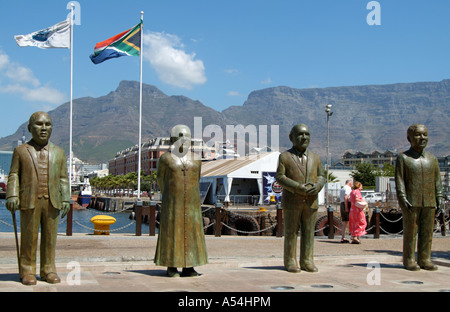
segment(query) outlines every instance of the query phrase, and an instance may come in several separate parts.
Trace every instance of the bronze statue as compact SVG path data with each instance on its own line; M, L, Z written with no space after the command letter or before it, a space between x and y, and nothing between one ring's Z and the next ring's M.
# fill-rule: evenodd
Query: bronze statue
M315 224L318 207L318 194L325 183L325 174L318 155L309 150L310 134L309 128L303 124L297 124L292 129L289 135L290 140L293 144L292 148L280 154L276 177L279 184L283 187L282 206L284 213L285 230L284 249L284 265L288 272L300 272L301 269L311 272L318 272L313 260L314 232ZM300 261L300 268L296 259L297 240L299 228L301 232Z
M191 148L191 133L189 127L182 125L177 125L171 131L171 137L172 149L161 156L158 162L157 171L157 180L162 196L162 204L160 216L160 226L154 262L158 265L167 266L167 275L171 277L180 276L176 267L183 267L181 276L198 276L199 274L194 270L195 266L205 265L208 261L205 242L201 209L199 184L201 167L201 160L193 152Z
M7 209L13 212L20 209L21 241L20 249L19 272L22 283L26 285L36 285L36 255L38 232L41 225L40 262L40 279L52 283L59 283L60 279L56 272L55 261L55 248L60 212L62 219L70 209L70 193L67 172L66 158L63 150L49 141L52 130L52 120L46 112L35 112L29 119L28 129L32 136L30 141L15 148L13 155L7 186L6 205Z
M442 207L443 189L440 176L440 171L436 157L424 150L428 142L428 131L425 125L419 124L414 124L407 129L407 138L411 145L409 150L399 155L396 162L395 175L396 189L399 205L402 209L403 221L403 264L406 269L414 271L420 270L420 268L427 270L437 270L437 266L431 262L431 250L435 212L436 207ZM418 236L418 258L416 264L415 255L416 236Z

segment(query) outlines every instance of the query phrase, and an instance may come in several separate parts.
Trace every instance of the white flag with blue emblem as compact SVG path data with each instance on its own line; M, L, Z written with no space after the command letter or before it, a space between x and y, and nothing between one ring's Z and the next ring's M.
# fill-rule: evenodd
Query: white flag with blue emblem
M43 49L54 48L70 48L70 18L55 25L39 31L30 34L24 35L19 35L15 36L15 40L20 47L35 46Z

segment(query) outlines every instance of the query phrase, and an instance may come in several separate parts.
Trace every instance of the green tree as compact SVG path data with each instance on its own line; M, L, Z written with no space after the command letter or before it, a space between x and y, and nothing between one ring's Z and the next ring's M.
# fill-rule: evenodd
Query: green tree
M389 163L387 163L383 165L383 167L378 170L377 171L376 176L381 176L394 177L395 175L395 166Z
M375 186L376 169L373 164L369 163L360 163L355 166L355 170L349 175L352 176L352 177L354 181L358 181L362 183L364 187L365 186Z
M334 172L330 172L329 175L327 170L325 170L326 177L328 174L328 182L330 183L337 182L338 180L338 178L332 173Z

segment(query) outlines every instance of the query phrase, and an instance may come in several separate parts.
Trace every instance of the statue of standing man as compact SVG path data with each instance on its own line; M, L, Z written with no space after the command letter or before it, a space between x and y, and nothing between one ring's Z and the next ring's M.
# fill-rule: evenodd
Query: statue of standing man
M284 264L287 271L295 273L300 272L300 268L308 272L316 272L319 270L315 267L313 258L314 238L314 233L316 218L318 207L318 194L325 183L325 174L318 155L309 150L310 134L309 128L303 124L297 124L292 128L289 137L294 147L280 154L276 177L279 184L283 187L282 204L284 215L285 228L284 251ZM301 234L300 259L300 267L299 267L296 257L298 232L300 228Z
M38 233L41 226L40 263L40 279L52 283L59 283L60 279L56 272L55 261L55 248L60 212L62 219L70 209L70 192L67 171L66 159L63 150L49 141L52 131L52 120L46 112L35 112L29 119L28 129L32 136L30 141L15 148L13 155L7 186L6 205L7 209L13 212L20 209L21 242L20 247L19 272L22 283L26 285L36 285L36 254Z
M182 268L181 276L199 276L193 267L207 264L207 256L201 208L199 184L201 168L201 159L191 150L191 133L189 127L182 125L177 125L171 131L171 150L163 154L158 161L157 180L162 196L162 201L159 232L155 256L155 264L168 267L167 275L171 277L180 276L177 268Z
M416 271L421 268L427 270L437 270L437 266L431 262L431 249L436 206L442 208L443 189L440 176L439 166L436 157L424 150L428 142L428 131L425 125L419 124L414 124L407 129L407 138L411 145L409 150L399 155L396 162L395 175L396 189L399 205L402 210L403 220L403 261L404 267L408 270ZM415 259L416 237L418 235L418 258L416 263Z

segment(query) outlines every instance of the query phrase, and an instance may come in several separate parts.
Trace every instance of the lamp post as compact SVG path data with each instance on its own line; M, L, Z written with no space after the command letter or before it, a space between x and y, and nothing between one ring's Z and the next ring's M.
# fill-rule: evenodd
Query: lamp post
M327 138L326 157L326 169L327 173L326 180L325 199L325 203L327 207L328 205L328 191L329 173L329 166L330 168L329 161L329 155L330 157L329 150L329 121L330 115L331 117L333 113L331 110L332 105L327 103L325 111L327 114Z

